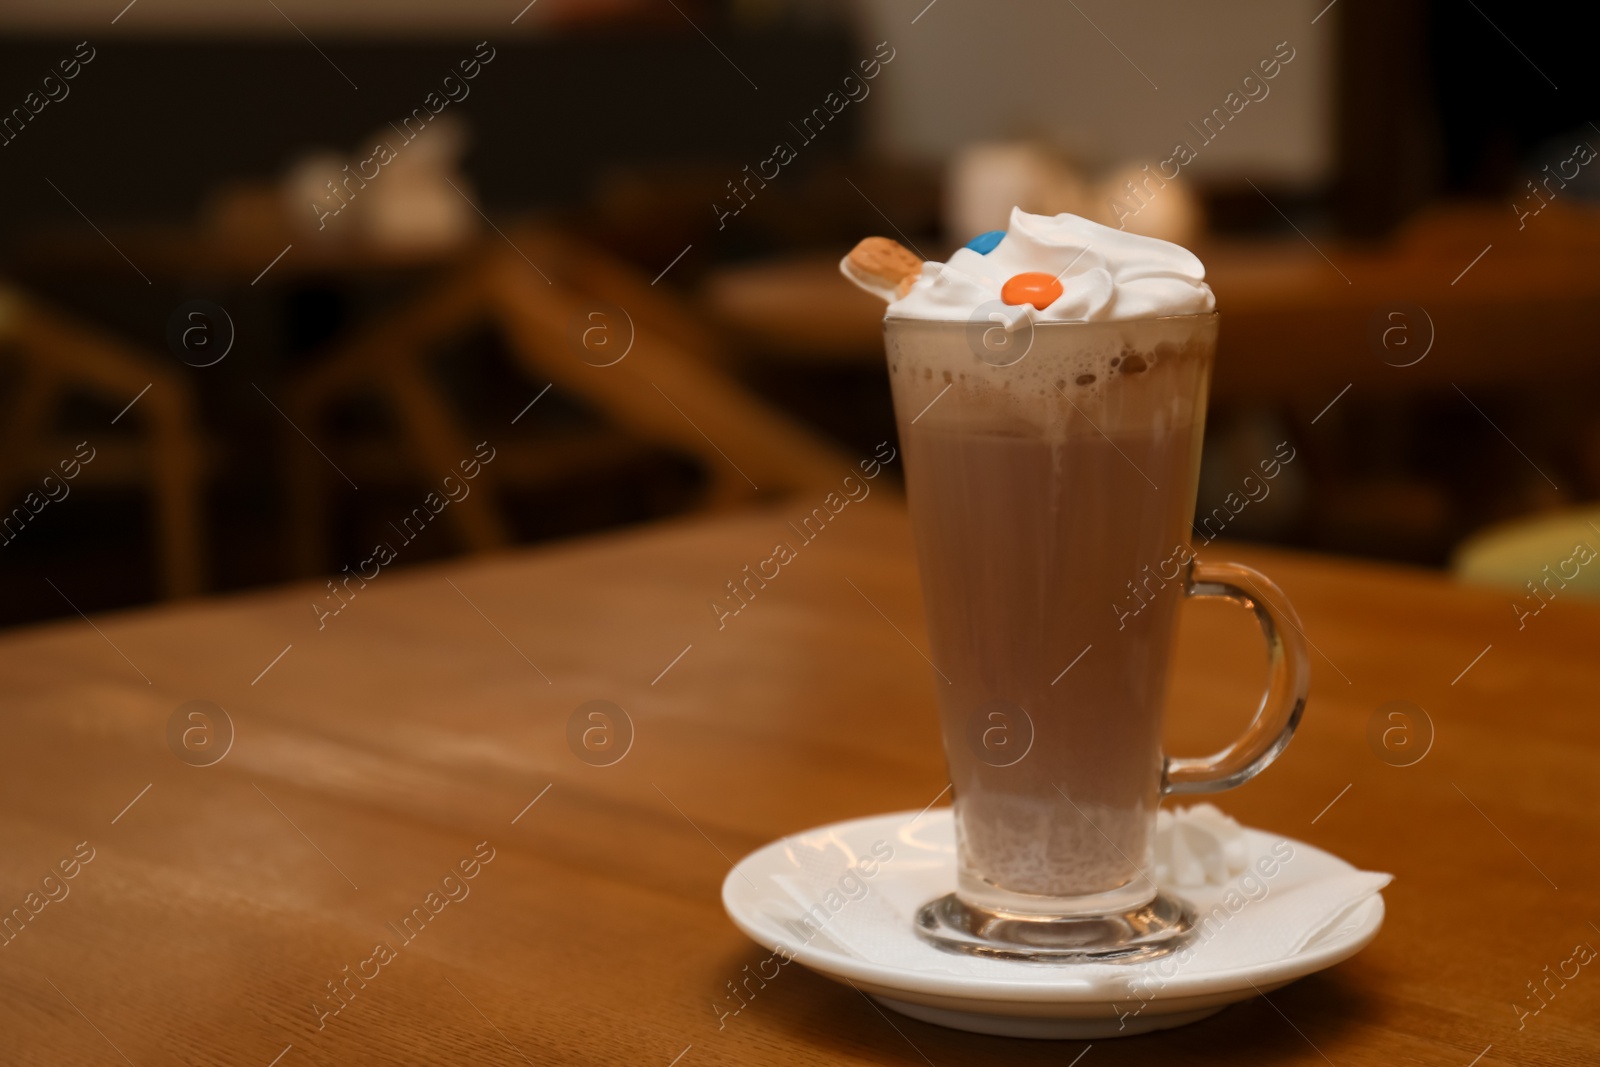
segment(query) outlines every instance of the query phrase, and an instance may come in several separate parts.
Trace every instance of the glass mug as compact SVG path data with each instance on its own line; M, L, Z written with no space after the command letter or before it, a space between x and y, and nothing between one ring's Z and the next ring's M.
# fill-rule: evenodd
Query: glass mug
M965 323L886 318L885 339L954 806L958 861L958 889L923 906L916 918L918 934L942 948L981 955L1050 961L1149 958L1181 948L1194 926L1182 902L1160 893L1149 877L1157 809L1163 796L1231 789L1256 775L1286 747L1304 708L1310 670L1294 611L1272 581L1248 566L1197 559L1187 540L1196 497L1205 404L1218 325L1215 313L1118 322L1046 323L1010 331L983 318L996 304ZM1169 758L1161 750L1163 706L1178 603L1192 597L1221 597L1253 610L1267 642L1271 679L1251 724L1239 740L1207 759Z

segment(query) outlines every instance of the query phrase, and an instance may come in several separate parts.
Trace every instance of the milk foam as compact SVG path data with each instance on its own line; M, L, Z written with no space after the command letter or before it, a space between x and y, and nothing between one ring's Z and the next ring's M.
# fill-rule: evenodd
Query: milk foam
M1108 390L1123 391L1143 381L1152 380L1161 365L1211 352L1217 324L1208 317L1180 317L1089 325L1033 325L1025 320L1009 332L1004 325L975 323L956 329L952 323L891 318L887 319L887 353L892 372L923 380L936 390L951 382L969 390L1026 401L1097 398ZM984 344L986 331L1000 331L1011 348L995 355Z

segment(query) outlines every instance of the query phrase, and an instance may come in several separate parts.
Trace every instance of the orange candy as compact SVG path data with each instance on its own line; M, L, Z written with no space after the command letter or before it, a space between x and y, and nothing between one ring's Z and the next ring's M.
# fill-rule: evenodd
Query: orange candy
M1042 311L1063 294L1063 286L1053 275L1041 272L1026 272L1014 276L1005 282L1001 291L1001 297L1005 304L1016 306L1030 304Z

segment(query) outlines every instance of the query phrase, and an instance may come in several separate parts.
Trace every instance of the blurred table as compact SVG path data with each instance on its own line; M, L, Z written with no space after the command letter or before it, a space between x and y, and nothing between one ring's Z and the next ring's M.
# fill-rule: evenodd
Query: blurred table
M945 786L920 609L904 513L882 495L847 508L720 632L708 604L745 565L766 556L804 505L668 525L531 552L378 575L318 630L315 585L33 628L0 637L7 700L0 760L0 909L40 907L0 949L0 1058L9 1064L616 1064L1065 1064L1085 1046L979 1037L880 1013L853 991L792 967L719 1030L715 1003L764 954L723 917L718 890L732 860L777 837L836 819L929 805ZM1520 1030L1514 1009L1580 942L1600 943L1600 721L1595 715L1600 608L1559 597L1517 631L1507 593L1462 588L1418 571L1239 548L1238 555L1273 573L1297 604L1315 655L1310 712L1280 764L1220 802L1236 816L1396 875L1379 939L1352 961L1179 1031L1099 1044L1085 1063L1497 1065L1588 1062L1599 1039L1600 977L1570 978ZM1196 754L1231 736L1252 705L1263 670L1249 613L1198 604L1184 617L1169 743ZM597 698L621 705L635 728L626 756L607 768L584 763L567 742L574 709ZM1415 766L1390 766L1368 742L1375 709L1397 699L1424 707L1438 733ZM175 708L200 698L225 708L237 733L221 761L198 767L201 737L168 739ZM47 872L91 849L72 881L42 883ZM422 906L435 913L406 942L393 929ZM442 884L464 861L475 878Z
M1218 400L1286 400L1310 404L1312 414L1346 384L1396 392L1449 386L1493 385L1594 377L1593 328L1600 306L1600 224L1593 212L1552 210L1518 230L1512 213L1469 207L1425 214L1389 245L1359 245L1299 236L1257 240L1211 240L1197 247L1224 318L1212 393ZM844 282L834 256L810 256L744 265L714 273L701 295L708 312L755 351L818 363L881 361L882 303ZM1390 348L1381 347L1385 328L1401 327L1389 336Z

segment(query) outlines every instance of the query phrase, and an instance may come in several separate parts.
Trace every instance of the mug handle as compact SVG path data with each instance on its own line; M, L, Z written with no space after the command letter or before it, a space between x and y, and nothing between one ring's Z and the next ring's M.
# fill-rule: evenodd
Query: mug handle
M1212 793L1237 787L1257 775L1277 757L1288 744L1303 714L1309 686L1309 664L1297 614L1277 585L1256 569L1235 562L1209 563L1193 560L1185 578L1185 597L1226 599L1253 611L1267 641L1270 681L1252 722L1243 735L1225 749L1205 758L1165 758L1162 784L1162 795Z

